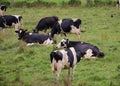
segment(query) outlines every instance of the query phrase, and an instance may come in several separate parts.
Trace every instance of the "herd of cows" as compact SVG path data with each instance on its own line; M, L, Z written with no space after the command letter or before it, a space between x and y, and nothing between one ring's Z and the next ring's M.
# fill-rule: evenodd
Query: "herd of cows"
M4 29L9 26L14 26L15 30L15 31L18 35L18 40L23 40L26 44L27 46L36 44L37 43L47 45L51 45L56 43L57 42L55 38L54 37L55 34L59 34L57 35L64 34L66 37L66 34L71 33L73 33L77 35L79 40L80 38L80 34L81 30L80 29L82 22L79 18L74 19L70 18L67 18L60 20L59 19L57 16L45 17L41 19L40 20L33 31L31 32L26 31L28 30L21 29L21 22L22 16L20 15L4 15L4 11L5 12L7 8L5 5L1 5L0 8L0 26L4 33ZM102 58L104 57L104 53L96 46L93 45L89 43L78 41L72 41L66 38L64 38L64 39L60 41L56 47L56 50L51 52L50 55L50 59L51 63L52 71L56 78L56 81L59 81L59 76L62 69L68 69L68 79L70 79L70 68L72 68L72 79L74 79L74 71L77 63L83 58L95 58L97 57ZM39 34L39 31L43 31L46 33L46 32L48 28L52 28L51 29L49 33L49 34ZM60 48L64 48L65 49L60 49Z

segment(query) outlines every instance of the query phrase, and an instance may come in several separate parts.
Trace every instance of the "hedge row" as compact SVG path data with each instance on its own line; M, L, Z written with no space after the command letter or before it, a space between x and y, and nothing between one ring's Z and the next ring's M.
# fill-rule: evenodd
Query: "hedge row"
M17 7L28 6L29 7L36 6L40 5L38 6L44 6L42 5L47 6L56 6L57 4L58 3L52 2L47 2L46 0L46 2L39 0L34 1L34 0L33 1L32 3L27 0L18 1L14 2L11 1L13 0L0 0L0 4L4 4L8 6L13 6ZM89 1L86 5L92 6L103 5L115 5L116 1L117 0L87 0ZM60 5L81 5L82 4L82 0L69 0L68 2L64 2L64 1L65 0L61 1Z

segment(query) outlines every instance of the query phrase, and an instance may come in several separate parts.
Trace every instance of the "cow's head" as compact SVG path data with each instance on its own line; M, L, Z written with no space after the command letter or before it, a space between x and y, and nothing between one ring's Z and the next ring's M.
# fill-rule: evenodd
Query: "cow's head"
M7 7L6 5L2 5L1 4L0 9L6 11Z
M56 48L67 48L69 43L69 40L65 38L63 39L62 39L58 45L57 44Z
M20 29L14 32L18 33L19 38L17 39L20 40L25 36L27 32L26 33L27 30Z

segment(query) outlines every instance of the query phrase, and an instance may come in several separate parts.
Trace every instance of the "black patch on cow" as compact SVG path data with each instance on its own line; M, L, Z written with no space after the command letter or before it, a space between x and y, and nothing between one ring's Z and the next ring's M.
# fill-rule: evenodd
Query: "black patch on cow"
M68 59L68 60L70 63L70 67L72 67L73 66L74 58L72 51L68 48L66 51L67 51Z
M53 57L56 61L57 63L60 59L62 61L63 56L61 52L57 51L58 52L51 52L50 55L50 59L52 64Z
M60 34L61 31L60 26L58 22L56 22L51 30L51 36L54 37L54 34Z
M62 30L65 32L70 32L71 30L71 25L73 25L73 20L69 19L63 19L61 25Z
M79 19L77 19L77 20L73 22L73 25L78 28L79 28L80 24L81 24L81 20Z
M0 27L5 28L5 24L4 26L5 23L5 21L4 17L1 16L0 19Z
M52 28L56 21L57 22L58 21L58 17L54 16L50 16L52 17L46 17L41 19L38 23L36 27L33 31L36 32L44 30L46 31L48 28Z
M81 51L76 51L77 62L79 62L80 61L82 56Z

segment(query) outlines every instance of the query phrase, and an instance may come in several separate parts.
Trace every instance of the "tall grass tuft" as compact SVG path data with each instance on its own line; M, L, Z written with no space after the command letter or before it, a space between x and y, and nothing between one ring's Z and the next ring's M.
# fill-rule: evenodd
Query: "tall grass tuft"
M18 50L17 48L16 53L20 54L18 53L24 53L26 50L26 46L24 42L22 41L19 42Z

